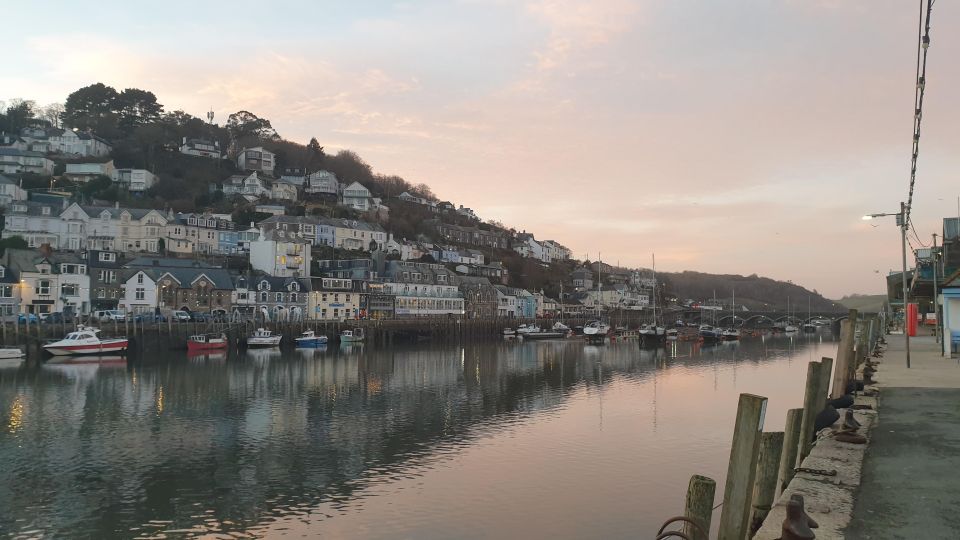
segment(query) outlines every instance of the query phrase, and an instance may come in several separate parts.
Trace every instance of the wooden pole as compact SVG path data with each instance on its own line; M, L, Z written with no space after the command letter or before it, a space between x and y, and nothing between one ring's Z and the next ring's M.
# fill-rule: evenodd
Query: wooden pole
M750 394L740 394L728 467L718 536L718 540L742 540L748 536L751 500L756 473L756 468L765 413L767 398Z
M684 515L698 524L706 534L701 533L701 530L685 522L681 531L692 540L708 540L712 517L716 486L715 480L699 475L693 475L690 479L687 492Z
M834 362L833 358L826 357L822 357L821 362L821 371L820 386L818 390L818 395L821 396L820 410L825 407L830 395L830 384Z
M812 446L812 442L814 431L815 417L822 409L819 391L822 366L821 362L811 361L808 365L801 424L798 458L798 463L802 461L809 453Z
M799 450L799 443L803 409L801 408L795 408L787 411L782 452L778 474L776 498L780 496L794 476L794 469L797 463L797 458Z
M777 481L785 436L785 432L767 432L761 434L760 451L752 499L751 535L759 529L774 503L777 489Z
M847 319L841 322L840 340L834 373L832 390L830 395L833 400L844 395L848 380L847 375L849 371L849 367L852 362L854 337L855 335L855 319Z

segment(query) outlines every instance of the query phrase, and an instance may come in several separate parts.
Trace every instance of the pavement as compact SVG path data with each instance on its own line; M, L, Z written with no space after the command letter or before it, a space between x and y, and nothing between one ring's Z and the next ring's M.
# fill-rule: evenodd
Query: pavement
M855 493L852 518L843 532L846 539L960 539L960 405L960 359L941 356L938 344L929 336L911 338L911 369L906 367L903 335L887 336L888 347L874 375L880 389L877 422L872 429L861 472L859 486Z

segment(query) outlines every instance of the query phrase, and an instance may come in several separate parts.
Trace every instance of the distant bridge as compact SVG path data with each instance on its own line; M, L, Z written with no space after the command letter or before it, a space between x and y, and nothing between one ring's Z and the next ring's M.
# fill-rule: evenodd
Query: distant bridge
M773 326L777 323L787 323L795 325L800 325L817 320L828 320L833 324L837 324L848 317L848 312L813 312L799 316L796 312L790 313L783 311L741 311L734 314L729 311L723 311L683 309L684 310L667 311L663 314L667 323L671 322L670 317L675 317L685 323L702 323L715 324L719 326L758 327Z

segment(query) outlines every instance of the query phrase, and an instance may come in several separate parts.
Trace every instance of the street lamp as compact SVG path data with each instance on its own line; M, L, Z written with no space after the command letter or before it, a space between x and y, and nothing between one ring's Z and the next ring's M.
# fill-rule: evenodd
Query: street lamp
M908 370L911 366L910 349L910 343L909 334L907 328L907 315L908 293L907 277L906 240L907 223L905 219L905 205L902 201L900 204L900 212L894 213L881 213L864 215L862 219L867 220L880 217L895 216L897 225L900 227L901 235L902 259L902 281L903 303L903 331L905 340L906 363Z

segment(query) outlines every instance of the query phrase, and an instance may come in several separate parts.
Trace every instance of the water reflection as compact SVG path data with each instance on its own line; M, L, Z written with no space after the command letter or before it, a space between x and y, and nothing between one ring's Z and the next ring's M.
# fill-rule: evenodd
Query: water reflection
M737 391L750 391L771 396L767 426L773 430L787 408L799 406L806 360L832 354L831 344L799 336L751 338L739 344L714 346L674 343L666 349L639 350L634 342L590 346L579 342L510 342L459 347L371 348L359 343L327 349L271 350L205 354L151 353L125 361L122 357L20 363L0 370L0 532L60 536L120 537L199 533L302 534L364 537L560 536L634 536L678 511L688 476L696 472L722 477Z

